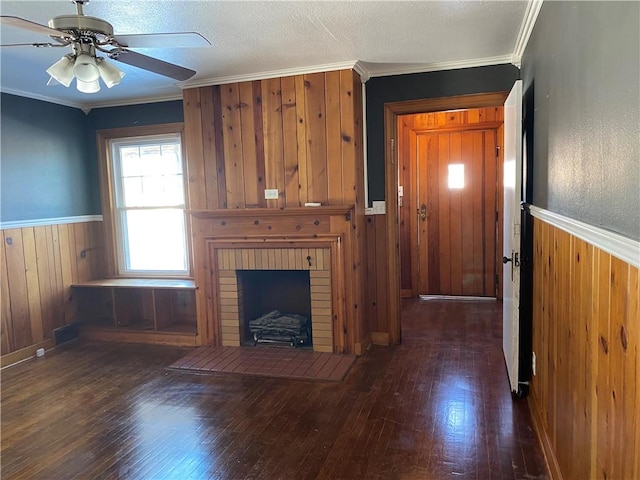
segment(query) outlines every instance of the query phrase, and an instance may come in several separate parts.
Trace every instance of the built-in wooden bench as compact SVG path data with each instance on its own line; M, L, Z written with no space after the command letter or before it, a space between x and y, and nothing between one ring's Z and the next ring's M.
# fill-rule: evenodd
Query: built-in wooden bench
M112 278L85 282L72 285L73 293L72 300L76 308L75 317L81 325L81 335L88 339L143 343L197 346L197 325L195 301L195 284L194 280L170 279L144 279Z

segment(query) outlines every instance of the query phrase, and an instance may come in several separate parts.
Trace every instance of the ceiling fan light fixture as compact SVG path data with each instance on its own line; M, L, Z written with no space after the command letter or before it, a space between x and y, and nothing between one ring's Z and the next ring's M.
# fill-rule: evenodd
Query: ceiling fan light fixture
M89 94L92 93L96 93L100 91L100 87L99 78L92 81L87 82L83 81L79 78L76 77L76 87L78 91Z
M71 55L66 55L49 67L45 72L58 82L66 87L69 87L74 77L74 63Z
M98 80L100 76L95 56L81 51L76 57L75 63L73 69L73 73L77 79L83 82L88 83Z
M96 61L97 66L100 76L108 88L112 88L114 86L119 84L125 73L120 70L105 59L103 58L97 58Z

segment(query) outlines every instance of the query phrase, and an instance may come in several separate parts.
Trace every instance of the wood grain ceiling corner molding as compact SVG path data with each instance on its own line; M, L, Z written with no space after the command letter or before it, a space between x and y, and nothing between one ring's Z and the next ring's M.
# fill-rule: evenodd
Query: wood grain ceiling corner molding
M594 246L635 267L640 268L640 242L638 241L596 226L590 225L538 207L531 206L530 211L532 216L558 228L568 233L589 243Z

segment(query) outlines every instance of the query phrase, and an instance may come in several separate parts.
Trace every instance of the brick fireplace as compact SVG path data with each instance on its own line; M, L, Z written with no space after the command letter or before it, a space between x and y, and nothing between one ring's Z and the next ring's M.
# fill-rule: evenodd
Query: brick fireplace
M245 325L242 323L249 320L244 315L242 298L243 294L238 277L238 271L308 271L311 307L311 321L313 336L313 351L333 352L332 294L331 287L331 248L240 248L231 248L221 247L216 249L216 260L218 273L217 292L219 300L219 314L221 341L222 346L240 346Z
M276 209L249 209L190 211L193 242L194 274L197 287L196 293L199 344L238 346L242 344L245 318L242 305L243 291L238 272L253 271L307 271L309 275L310 307L314 351L325 352L354 353L358 334L356 325L357 303L354 299L357 281L353 273L352 243L353 227L352 206Z

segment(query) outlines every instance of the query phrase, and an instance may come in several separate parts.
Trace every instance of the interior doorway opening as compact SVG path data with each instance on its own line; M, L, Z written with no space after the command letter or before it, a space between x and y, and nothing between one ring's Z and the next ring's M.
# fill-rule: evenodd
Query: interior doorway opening
M397 150L398 140L398 117L402 115L466 109L502 106L509 92L496 92L491 93L387 103L385 104L384 119L385 145L385 179L386 219L386 237L387 245L396 246L387 257L387 263L389 300L387 307L389 322L389 332L388 339L390 344L399 344L401 340L401 300L399 206L398 188L399 184L398 154Z
M500 252L502 207L501 143L503 119L503 106L398 115L398 172L399 192L398 203L400 254L400 288L402 297L433 296L500 297L502 266L496 262Z

